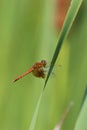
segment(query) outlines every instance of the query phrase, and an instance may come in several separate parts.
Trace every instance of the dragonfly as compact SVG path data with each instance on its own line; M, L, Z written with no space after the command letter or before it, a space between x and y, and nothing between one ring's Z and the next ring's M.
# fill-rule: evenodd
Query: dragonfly
M43 78L43 80L46 76L46 71L47 71L46 67L47 69L47 64L46 60L42 60L39 62L33 63L35 64L24 73L13 80L13 82L15 82L22 78L30 73L32 73L35 77L39 78Z

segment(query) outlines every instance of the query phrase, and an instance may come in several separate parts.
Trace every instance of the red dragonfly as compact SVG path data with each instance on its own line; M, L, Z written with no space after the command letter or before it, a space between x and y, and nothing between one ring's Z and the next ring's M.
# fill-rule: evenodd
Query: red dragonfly
M15 82L22 78L28 74L32 72L33 75L39 78L45 78L46 76L46 72L45 74L46 70L47 69L45 69L47 64L46 60L41 60L41 62L37 62L27 71L13 80L13 82Z

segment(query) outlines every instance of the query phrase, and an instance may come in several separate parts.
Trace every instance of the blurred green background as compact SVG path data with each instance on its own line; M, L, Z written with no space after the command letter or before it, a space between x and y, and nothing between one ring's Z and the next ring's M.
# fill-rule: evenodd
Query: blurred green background
M0 0L0 130L28 130L31 121L35 110L38 99L44 84L44 80L36 78L30 74L26 77L15 83L12 82L13 79L24 72L30 67L31 67L34 62L39 61L43 59L47 60L49 64L56 46L58 38L58 31L54 23L55 15L55 1L51 0L8 0ZM44 93L41 104L37 121L36 126L36 130L53 130L56 125L60 119L62 114L69 103L73 101L74 105L72 109L65 120L63 125L62 130L73 130L75 125L76 120L79 112L86 85L87 69L87 38L87 18L86 14L87 10L87 1L85 0L74 23L68 38L65 42L62 48L60 53L59 58L55 66L54 71L55 75L51 76ZM60 69L58 65L63 65Z

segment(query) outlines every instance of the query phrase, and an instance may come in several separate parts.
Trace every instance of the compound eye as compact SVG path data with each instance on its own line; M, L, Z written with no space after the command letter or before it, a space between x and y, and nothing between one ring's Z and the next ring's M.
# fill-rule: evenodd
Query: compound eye
M41 63L45 66L47 64L46 60L41 60Z

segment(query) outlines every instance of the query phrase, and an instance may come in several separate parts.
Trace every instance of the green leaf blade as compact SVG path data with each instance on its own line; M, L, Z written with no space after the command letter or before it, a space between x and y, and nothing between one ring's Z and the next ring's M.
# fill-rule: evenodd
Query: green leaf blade
M67 37L73 23L73 21L74 21L79 9L81 5L83 0L72 0L71 3L70 7L67 14L64 24L60 33L60 36L58 41L57 46L56 48L51 62L50 69L49 69L47 77L45 81L44 88L45 88L51 73L53 69L55 63L58 57L60 51L63 43L66 38Z
M83 106L79 115L78 119L76 123L75 130L86 130L87 128L87 96L86 96Z

